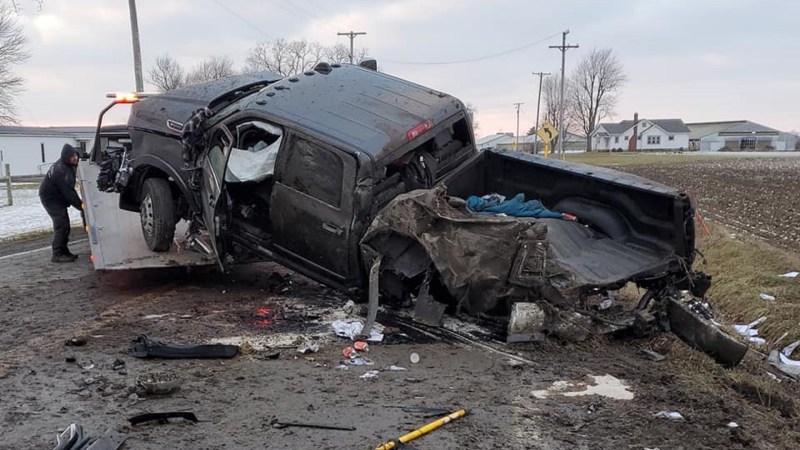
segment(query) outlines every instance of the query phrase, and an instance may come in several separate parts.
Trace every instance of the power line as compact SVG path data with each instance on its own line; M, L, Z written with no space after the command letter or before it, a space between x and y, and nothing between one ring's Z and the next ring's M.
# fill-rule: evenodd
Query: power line
M515 143L514 150L518 152L519 132L519 122L520 106L525 103L523 102L512 103L516 108L516 130Z
M538 154L538 137L539 123L540 109L540 105L542 86L543 77L550 75L550 73L538 72L534 72L531 74L539 76L539 87L538 91L537 104L536 123L534 131L534 154Z
M385 60L382 62L395 64L418 65L441 65L458 64L476 62L490 59L503 56L526 49L533 46L540 44L558 35L560 33L555 33L553 34L533 42L501 52L474 58L459 60L439 62L417 62L401 61Z
M559 152L561 156L561 159L564 159L564 154L563 143L565 138L564 133L564 92L565 70L565 55L567 50L580 47L577 45L566 45L566 36L569 32L569 30L562 31L562 45L558 46L549 46L549 48L559 49L562 54L561 76L560 85L560 103L559 132Z
M349 59L351 65L353 63L354 41L355 37L359 35L366 35L366 32L355 32L351 30L350 32L338 32L337 35L342 36L348 36L350 40L350 48Z
M274 39L273 37L263 31L262 29L243 17L227 6L223 4L218 0L214 0L215 3L243 22L251 28L270 39Z

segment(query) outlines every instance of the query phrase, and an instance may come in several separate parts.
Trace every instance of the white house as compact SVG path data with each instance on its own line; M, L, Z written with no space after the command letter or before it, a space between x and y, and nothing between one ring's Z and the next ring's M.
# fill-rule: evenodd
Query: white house
M745 120L714 122L695 123L687 124L690 130L690 149L709 152L722 150L731 151L793 151L797 149L798 136L780 131L757 123Z
M10 164L12 176L23 175L44 175L52 164L59 159L62 148L65 143L69 143L77 148L85 151L94 139L95 127L34 127L12 126L0 126L0 177L5 177L5 163Z
M690 130L681 119L643 119L639 120L627 120L616 123L600 123L590 135L593 150L605 151L616 150L629 150L635 134L637 135L635 150L640 151L665 151L688 150Z

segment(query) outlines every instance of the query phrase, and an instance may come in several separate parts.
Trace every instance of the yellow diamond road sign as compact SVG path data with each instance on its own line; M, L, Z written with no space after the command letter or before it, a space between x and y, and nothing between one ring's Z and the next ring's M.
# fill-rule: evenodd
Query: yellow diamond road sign
M537 134L545 143L549 143L553 140L558 136L558 132L552 124L548 122L543 125L537 132Z

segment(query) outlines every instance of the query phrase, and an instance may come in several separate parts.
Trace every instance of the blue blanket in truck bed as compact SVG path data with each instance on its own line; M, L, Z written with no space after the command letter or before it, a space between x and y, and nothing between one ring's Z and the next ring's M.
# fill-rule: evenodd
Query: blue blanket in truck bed
M502 196L495 194L483 197L471 196L467 199L467 207L470 212L481 214L504 214L515 217L546 218L553 218L571 220L575 220L562 213L549 210L538 200L525 200L524 194L520 193L508 201Z

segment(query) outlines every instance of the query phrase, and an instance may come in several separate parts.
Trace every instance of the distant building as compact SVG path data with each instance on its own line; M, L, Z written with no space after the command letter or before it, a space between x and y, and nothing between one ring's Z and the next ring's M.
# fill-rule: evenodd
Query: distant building
M693 150L710 152L717 151L792 151L797 149L798 135L787 133L753 122L745 120L737 121L692 123L687 125L691 131L689 148Z
M640 151L667 151L688 150L690 130L681 119L642 119L640 120L627 120L616 123L603 123L598 125L590 135L593 150L602 151L610 151L615 150L628 151L634 139L636 140L635 150Z
M0 126L0 177L5 177L5 164L9 162L12 175L44 175L51 165L59 159L63 145L68 143L85 152L94 138L95 127L35 127L13 126Z
M499 133L481 138L476 141L477 148L480 150L492 147L504 150L514 150L516 140L513 133L508 132L506 133ZM580 151L585 151L586 145L586 139L584 136L567 132L567 137L564 143L564 149L571 152ZM533 135L527 135L519 137L517 152L518 151L525 153L534 153L536 137ZM538 152L541 154L544 150L544 143L539 138L538 147ZM551 152L555 149L551 148Z

